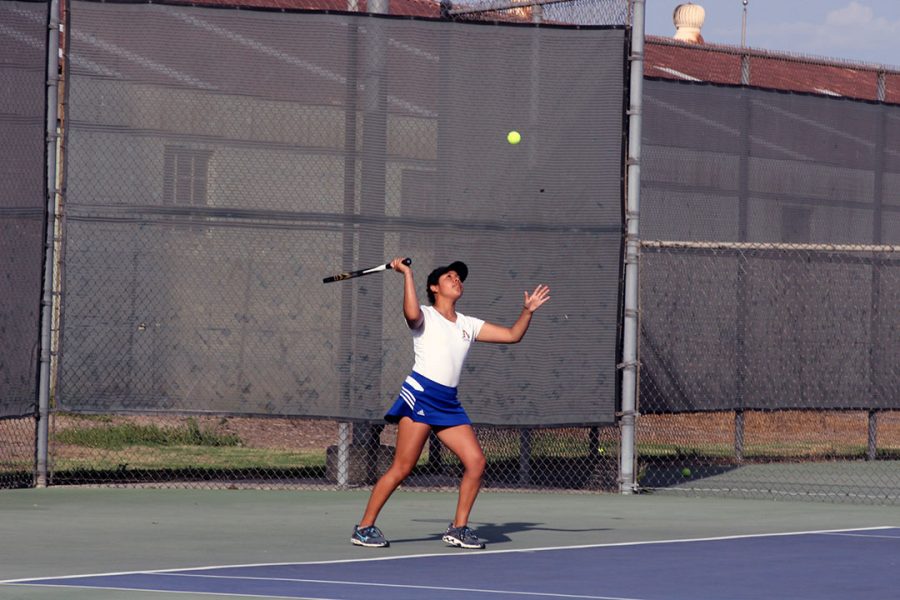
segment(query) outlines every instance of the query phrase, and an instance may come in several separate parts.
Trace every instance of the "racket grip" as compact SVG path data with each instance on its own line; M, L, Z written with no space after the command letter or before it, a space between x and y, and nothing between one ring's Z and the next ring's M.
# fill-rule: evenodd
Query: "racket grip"
M412 259L408 257L402 260L401 263L409 267L412 263ZM387 263L382 266L386 270L390 270L392 267L392 261Z

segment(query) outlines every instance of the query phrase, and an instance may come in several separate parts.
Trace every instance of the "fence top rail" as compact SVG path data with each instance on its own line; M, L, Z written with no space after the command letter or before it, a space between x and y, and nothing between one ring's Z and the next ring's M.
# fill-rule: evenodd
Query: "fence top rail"
M641 246L645 248L701 249L746 250L798 250L836 252L870 252L887 253L900 252L900 245L880 245L788 243L733 242L693 241L647 240L641 240Z

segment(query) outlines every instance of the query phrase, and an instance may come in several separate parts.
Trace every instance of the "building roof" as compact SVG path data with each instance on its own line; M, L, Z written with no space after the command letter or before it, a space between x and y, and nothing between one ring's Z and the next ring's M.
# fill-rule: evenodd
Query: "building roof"
M900 103L900 71L888 69L883 66L752 49L745 49L724 45L683 43L667 37L647 36L645 43L644 77L738 85L742 84L742 65L746 61L749 66L749 86L867 100L881 100L892 103Z

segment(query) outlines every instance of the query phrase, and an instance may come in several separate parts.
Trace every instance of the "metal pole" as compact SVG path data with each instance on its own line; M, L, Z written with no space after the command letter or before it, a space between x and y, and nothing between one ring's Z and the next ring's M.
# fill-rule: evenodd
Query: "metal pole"
M743 0L742 26L741 31L741 48L746 48L747 19L748 8L749 0Z
M750 85L750 56L748 52L742 52L741 57L741 85ZM746 50L747 17L748 6L749 0L743 0L743 10L741 36L741 48Z
M735 290L737 310L736 321L736 352L735 397L739 407L735 410L734 421L734 455L737 462L744 461L745 437L745 413L744 409L746 388L747 358L746 348L749 288L748 276L749 261L743 252L738 252L737 257L736 286ZM752 105L748 89L740 89L742 124L740 131L741 140L738 169L738 235L740 243L749 240L749 165L751 149L751 128L753 124ZM741 55L742 72L741 85L750 86L750 56L748 52Z
M537 149L539 145L538 134L539 129L538 122L540 111L540 61L541 55L540 38L541 32L538 28L531 31L530 49L531 53L530 84L529 122L528 137L529 135L528 154L529 171L538 168ZM519 484L524 486L531 485L532 435L532 430L526 427L519 431ZM543 6L535 3L532 7L531 23L539 26L543 21Z
M531 54L530 80L529 125L529 130L527 134L529 138L528 149L529 170L534 170L537 166L537 150L539 146L538 133L538 121L540 113L540 99L541 75L540 70L541 50L540 39L541 33L540 29L536 28L531 32L530 48ZM543 20L543 9L540 5L532 7L532 23L539 26Z
M745 420L745 414L743 408L735 410L734 421L734 454L736 461L740 462L744 461ZM740 394L739 398L743 403L743 396Z
M360 213L376 222L385 216L387 159L387 89L388 83L387 70L388 36L386 19L373 19L366 22L362 48L358 49L363 62L362 125L362 152L360 202ZM356 375L367 379L377 402L382 401L383 342L380 335L372 338L360 338L357 342L354 359L363 362ZM353 434L352 445L364 450L358 450L366 463L367 478L374 479L377 471L383 425L359 422L352 425ZM383 316L381 304L368 302L368 298L382 298L384 278L375 278L357 290L357 319L368 319L368 325L373 331L381 332ZM380 262L384 254L384 232L378 227L362 227L358 240L359 261L364 264ZM369 14L389 14L389 0L370 0L367 5ZM356 403L372 400L357 398L351 400ZM351 462L357 457L351 453Z
M48 486L50 391L52 324L53 274L54 260L53 256L57 190L58 100L59 72L59 0L52 0L49 8L48 37L46 113L47 216L44 255L43 287L41 306L41 337L37 423L36 474L35 485L40 488Z
M868 410L867 449L866 460L871 461L877 459L877 428L878 412L874 410Z
M631 494L636 490L637 484L635 473L635 421L637 413L638 337L638 319L639 299L638 295L640 242L639 235L639 218L642 100L645 0L634 0L631 48L629 119L626 188L627 193L625 217L626 230L625 249L625 284L621 397L621 447L619 471L620 493Z
M347 63L346 70L344 152L344 196L343 213L346 217L342 231L342 264L348 266L353 263L356 233L353 223L356 203L357 142L358 102L357 81L359 24L352 19L347 29ZM348 285L341 290L341 333L339 350L340 396L340 405L345 415L351 410L352 402L351 384L353 377L353 346L354 312L353 287ZM337 444L337 473L336 478L338 486L345 487L349 485L350 446L352 438L352 426L350 422L340 422ZM348 10L354 10L348 3Z
M887 346L889 334L883 315L890 314L890 301L882 302L885 297L882 293L882 275L885 264L883 259L875 254L871 263L869 330L870 350L868 364L870 392L870 401L877 407L890 396L888 380L884 375L888 370L888 365L894 363L889 359L885 360L885 353L878 350ZM882 245L885 228L884 219L884 209L887 179L886 174L888 170L886 162L889 145L887 133L889 128L887 107L879 104L875 118L873 181L872 230L871 244ZM877 413L870 404L867 460L874 460L877 455ZM883 103L885 90L884 71L878 76L878 100Z
M349 485L350 442L351 432L351 424L347 422L340 422L337 445L337 455L336 482L338 486L343 488Z

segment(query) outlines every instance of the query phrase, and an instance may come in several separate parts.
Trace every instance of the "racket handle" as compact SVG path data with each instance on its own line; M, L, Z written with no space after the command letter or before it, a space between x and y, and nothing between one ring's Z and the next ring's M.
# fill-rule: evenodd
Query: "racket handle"
M412 263L412 259L408 257L402 260L401 263L409 267ZM385 270L389 270L393 267L391 267L391 262L384 264L383 267Z

